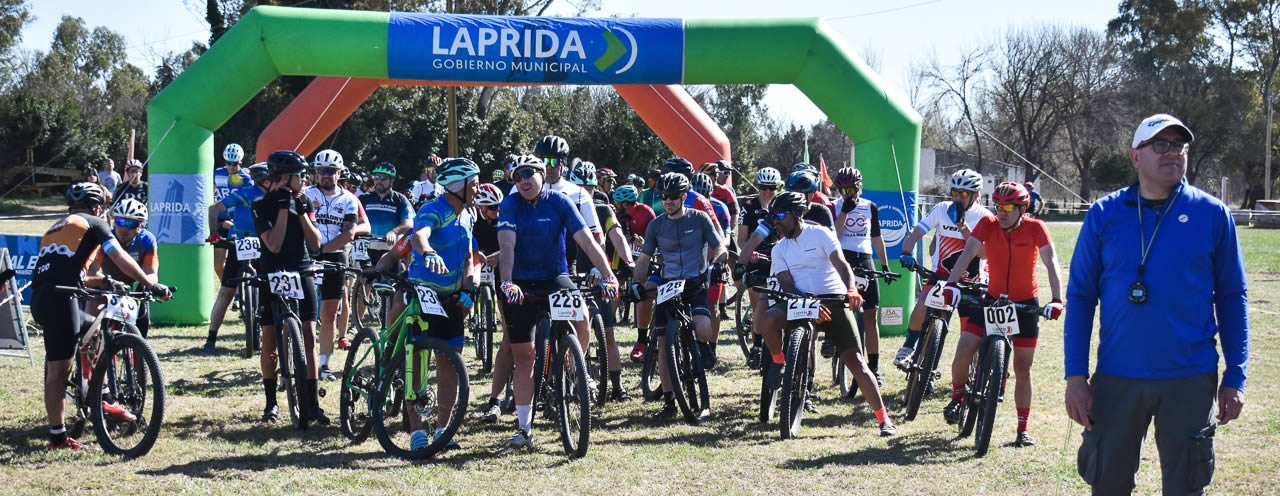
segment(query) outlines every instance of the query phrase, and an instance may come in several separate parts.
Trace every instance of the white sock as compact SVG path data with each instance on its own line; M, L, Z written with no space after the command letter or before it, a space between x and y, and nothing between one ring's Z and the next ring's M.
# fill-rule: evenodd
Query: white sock
M328 364L330 356L329 354L320 354L319 357L319 365L320 367L324 367Z
M516 409L519 427L523 431L527 433L531 433L532 413L532 404L525 404L523 405L516 405Z

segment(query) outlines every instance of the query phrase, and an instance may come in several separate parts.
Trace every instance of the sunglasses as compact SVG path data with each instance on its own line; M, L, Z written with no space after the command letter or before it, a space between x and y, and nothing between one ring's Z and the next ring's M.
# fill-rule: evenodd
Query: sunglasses
M840 190L843 195L852 195L860 191L862 189L859 187L854 187L850 188L844 188Z
M141 225L141 221L123 218L124 217L115 217L115 224L120 227L128 229L136 229Z
M532 168L523 168L514 172L513 175L519 181L527 180L533 177L537 174L536 170Z
M996 203L995 208L999 211L1005 212L1007 213L1015 211L1019 205L1008 203Z
M776 212L772 214L772 216L775 221L779 221L785 219L789 212L782 211L784 212Z
M974 192L958 189L953 188L949 192L951 196L961 196L966 197L973 196Z
M318 167L315 171L317 175L324 176L332 176L338 174L338 168L322 167Z
M758 189L762 191L776 191L778 187L774 186L758 186Z
M375 174L377 175L373 175L373 179L376 180L388 180L388 181L393 179L391 176L387 175L379 174Z
M483 207L486 211L496 212L499 210L499 206L495 205L488 205Z
M559 159L555 158L544 158L543 160L545 165L550 168L551 167L557 167L559 163Z
M678 201L684 199L684 194L675 194L673 195L662 195L662 201Z

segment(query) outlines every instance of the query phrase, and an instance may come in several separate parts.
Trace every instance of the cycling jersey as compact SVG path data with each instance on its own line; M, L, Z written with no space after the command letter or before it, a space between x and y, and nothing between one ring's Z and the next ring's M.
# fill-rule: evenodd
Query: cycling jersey
M719 226L724 230L720 231L726 235L730 234L728 228L730 220L728 206L719 199L711 198L708 200L711 202L715 216Z
M855 205L849 212L837 233L842 249L870 255L872 251L872 238L881 236L878 214L878 206L870 200L860 198L855 201ZM835 207L837 212L842 212L846 201L843 197L836 201Z
M470 263L470 255L473 242L472 227L474 219L470 210L464 208L459 214L455 212L447 197L441 196L426 202L415 215L413 227L414 232L425 229L428 234L428 244L444 261L447 272L443 274L437 274L426 268L423 256L415 251L409 270L409 278L422 282L439 293L447 294L457 291L461 286L465 265Z
M232 176L225 166L217 169L213 172L214 188L214 200L220 202L231 193L241 188L248 186L253 186L253 181L247 171L242 167ZM229 210L219 216L220 219L234 219L234 212Z
M344 222L357 222L360 201L351 193L341 188L336 188L334 194L328 195L317 186L312 186L303 191L313 204L315 224L321 235L321 246L340 236Z
M587 227L575 205L563 194L545 187L532 205L517 193L505 197L501 205L497 228L499 232L506 230L515 232L517 236L513 255L512 280L550 280L569 272L564 248L566 239Z
M738 201L735 194L732 189L723 185L716 185L712 191L711 197L719 200L724 203L728 210L731 219L739 214Z
M273 228L277 218L281 202L287 198L292 199L289 203L285 235L278 252L273 252L267 248L266 243L262 243L261 256L258 263L263 273L267 273L284 270L295 271L307 269L311 266L312 260L303 234L299 215L301 202L309 201L308 197L291 198L293 193L285 188L271 191L265 194L252 205L256 231L259 237Z
M252 208L254 201L266 194L259 186L248 186L233 191L219 201L229 211L235 212L232 215L233 225L228 234L238 237L245 237L256 236L256 229L254 223Z
M124 249L139 266L147 266L156 263L157 251L157 242L155 236L145 228L141 228L128 245ZM135 282L133 278L127 275L108 257L100 251L97 256L97 262L102 268L104 273L120 281L127 283Z
M107 255L121 247L111 233L105 220L87 213L79 212L67 216L55 224L42 236L36 262L36 268L32 277L33 287L61 285L66 286L75 286L80 284L90 263L101 248Z
M661 197L654 188L648 188L640 192L638 199L640 203L647 205L658 215L660 215L664 212L664 208L662 205Z
M443 188L437 184L429 180L422 180L414 183L411 189L410 196L416 204L421 204L444 193Z
M953 202L949 201L944 201L936 205L914 228L927 233L935 227L939 228L936 235L937 249L934 259L935 271L944 276L948 276L951 266L965 246L966 240L964 235L951 219L948 212ZM965 223L971 230L984 217L992 213L979 203L975 203L965 211ZM979 278L986 273L985 263L975 258L976 265L971 264L971 268L976 267L977 274L970 273L968 277L972 279Z
M1045 224L1039 220L1028 218L1022 219L1020 225L1011 231L1003 230L996 216L989 214L978 222L970 234L984 244L989 278L988 294L995 297L1005 293L1011 301L1020 301L1036 298L1038 289L1035 270L1039 249L1051 243Z
M757 229L763 222L766 227L768 226L768 216L767 205L762 205L758 197L750 197L745 200L742 210L742 214L739 220L739 225L751 230ZM773 236L766 236L756 249L755 252L766 254L770 251L778 239Z
M598 205L602 204L606 205L610 205L610 198L608 194L598 189L591 192L593 202Z
M490 221L477 215L472 229L472 233L475 241L474 247L482 253L487 255L499 251L499 246L497 238L497 221Z
M367 213L370 225L371 235L375 237L382 237L413 216L412 207L407 197L398 192L389 190L386 196L382 196L374 192L364 194L359 196L359 201Z
M145 181L141 181L135 186L131 183L124 183L118 186L112 195L112 203L117 204L126 199L134 199L144 204L148 204L148 186Z
M779 240L772 250L771 259L771 274L775 275L785 271L789 272L797 291L806 294L843 294L848 290L834 268L830 259L831 253L840 253L840 247L833 232L829 229L807 222L804 228L796 238L786 238ZM823 205L814 206L825 209Z
M687 279L697 277L704 273L707 267L706 254L721 245L722 240L709 216L697 210L687 210L680 218L674 219L664 215L649 223L640 252L652 257L657 249L662 251L662 268L661 275L663 279Z
M648 205L641 203L636 203L632 207L626 214L619 213L619 217L623 219L624 230L628 235L639 236L643 236L647 229L648 224L657 216Z

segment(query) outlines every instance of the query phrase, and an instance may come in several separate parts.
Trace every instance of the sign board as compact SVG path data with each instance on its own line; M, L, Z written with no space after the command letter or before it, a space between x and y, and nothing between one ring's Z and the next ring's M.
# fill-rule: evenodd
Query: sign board
M0 355L7 356L25 356L34 364L27 341L25 322L21 308L22 300L19 296L18 289L17 277L8 277L0 286ZM7 272L11 268L8 249L0 246L0 273Z
M30 282L38 257L40 235L8 234L0 233L0 248L7 249L7 254L4 258L5 267L14 269L16 273L16 288L22 288L22 300L25 302L30 300L30 288L26 285Z

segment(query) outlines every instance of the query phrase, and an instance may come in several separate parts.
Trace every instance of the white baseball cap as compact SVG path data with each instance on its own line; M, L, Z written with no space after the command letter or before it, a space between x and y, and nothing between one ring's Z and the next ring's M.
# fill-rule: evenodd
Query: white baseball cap
M1157 114L1144 119L1135 131L1131 148L1137 148L1147 141L1151 139L1168 127L1175 126L1180 130L1188 142L1194 141L1194 136L1190 129L1178 119L1168 114Z

